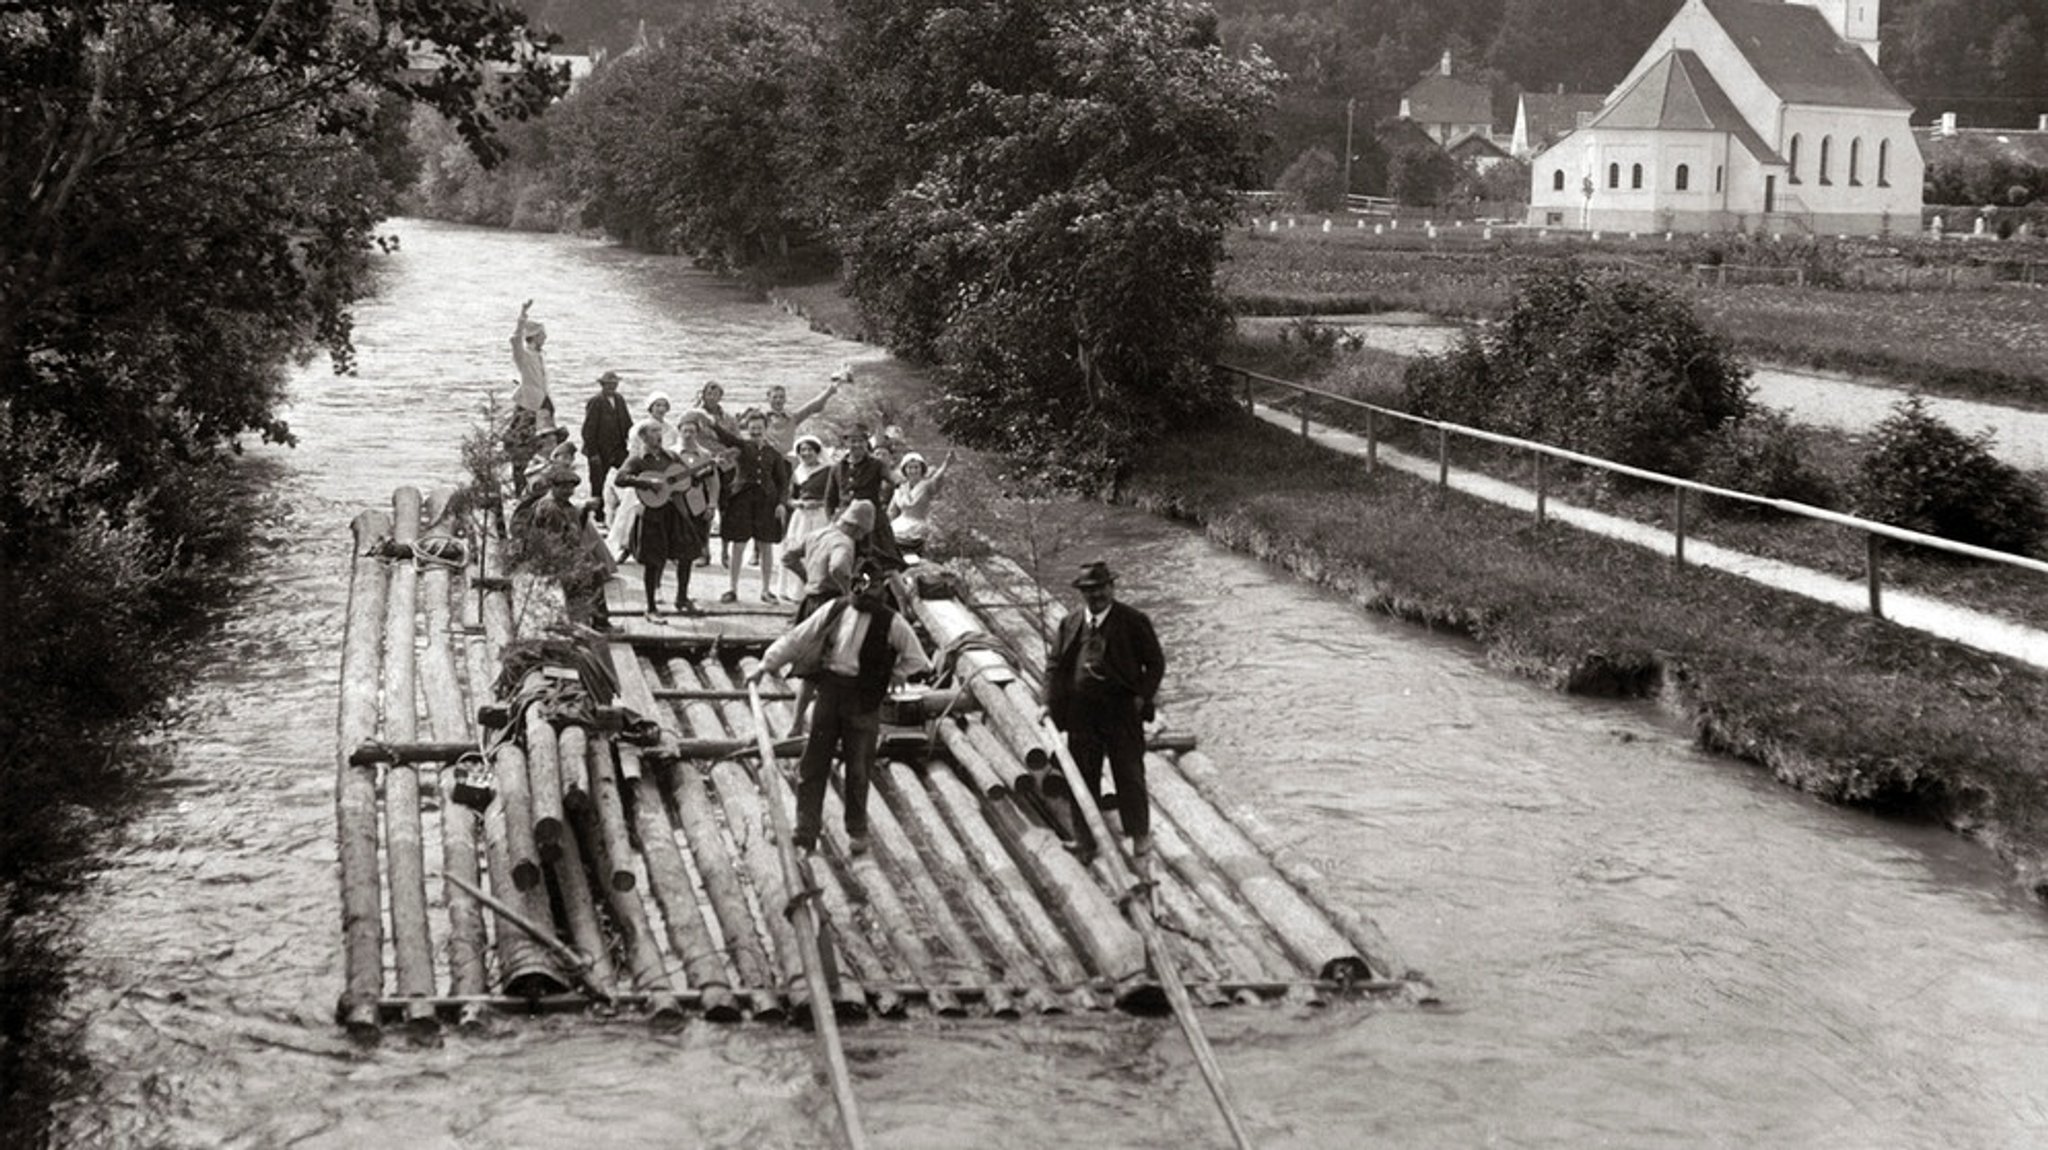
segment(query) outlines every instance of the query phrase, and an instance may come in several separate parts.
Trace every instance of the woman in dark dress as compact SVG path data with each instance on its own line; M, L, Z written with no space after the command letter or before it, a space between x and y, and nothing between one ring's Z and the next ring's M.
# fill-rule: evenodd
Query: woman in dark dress
M877 510L889 507L894 486L887 466L873 454L869 428L857 423L845 440L846 455L830 468L825 495L827 512L836 516L842 508L857 500L869 502ZM878 517L863 552L885 573L903 570L905 563L886 517Z
M660 620L659 588L664 568L672 562L677 568L676 611L687 616L699 613L688 594L693 562L706 541L699 515L711 500L705 489L715 471L715 462L703 454L679 454L661 446L666 426L650 419L634 429L644 450L622 466L618 485L634 489L644 503L634 533L633 549L643 566L643 584L649 620ZM646 492L658 492L668 486L669 497L648 505Z

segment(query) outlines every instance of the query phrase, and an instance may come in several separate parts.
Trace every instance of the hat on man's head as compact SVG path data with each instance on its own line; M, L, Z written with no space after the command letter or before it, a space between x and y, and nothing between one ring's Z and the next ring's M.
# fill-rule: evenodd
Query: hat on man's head
M545 339L547 333L544 324L539 321L528 319L525 325L525 337L530 340L536 338Z
M617 384L621 382L621 378L616 371L607 370L598 377L597 381L600 385L609 384Z
M876 512L874 503L867 500L854 500L841 511L837 519L840 525L856 528L861 534L871 533L875 525Z
M1073 581L1072 586L1082 589L1109 586L1115 583L1115 576L1106 562L1097 561L1085 564L1080 573Z

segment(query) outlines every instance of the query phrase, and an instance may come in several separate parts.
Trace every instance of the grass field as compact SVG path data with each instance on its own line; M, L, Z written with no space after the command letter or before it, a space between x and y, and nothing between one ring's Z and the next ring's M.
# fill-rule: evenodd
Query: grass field
M1500 232L1489 242L1470 227L1429 240L1414 233L1381 235L1340 228L1326 234L1313 229L1232 233L1219 281L1242 314L1272 314L1419 311L1456 319L1488 318L1505 310L1518 275L1567 260L1663 280L1688 299L1709 324L1752 357L1786 364L1852 372L1928 392L2048 410L2048 285L2000 281L2016 264L1984 264L1985 259L2038 261L2036 280L2048 280L2048 242L1868 244L1754 245L1729 253L1705 240L1536 240L1523 233ZM1905 288L1698 284L1695 263L1714 258L1781 261L1779 271L1800 267L1850 280L1918 284ZM1945 266L1962 270L1952 291L1943 276L1911 278L1910 272Z

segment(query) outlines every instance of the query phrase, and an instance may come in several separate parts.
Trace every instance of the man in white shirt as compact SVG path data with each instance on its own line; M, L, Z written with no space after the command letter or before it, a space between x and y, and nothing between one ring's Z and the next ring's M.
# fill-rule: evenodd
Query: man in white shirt
M930 661L909 622L888 604L887 581L872 565L863 563L850 594L817 611L775 641L747 680L751 684L785 668L810 680L817 694L807 743L800 762L795 847L804 852L814 851L822 820L822 809L835 751L845 766L844 819L853 855L866 853L868 776L878 745L881 703L890 689L930 670Z

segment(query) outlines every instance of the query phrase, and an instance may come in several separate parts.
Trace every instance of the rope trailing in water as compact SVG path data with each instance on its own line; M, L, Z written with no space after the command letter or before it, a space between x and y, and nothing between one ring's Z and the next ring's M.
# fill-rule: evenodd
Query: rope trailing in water
M1164 944L1150 910L1149 895L1152 882L1135 879L1119 839L1111 836L1061 732L1047 719L1041 725L1064 774L1076 805L1094 835L1114 881L1128 889L1121 901L1143 941L1153 969L1193 1053L1207 1085L1239 1150L1251 1150L1249 1137L1231 1099L1220 1066L1195 1013L1193 1003Z
M790 903L786 910L795 933L809 991L811 1017L829 1073L846 1146L851 1150L865 1150L866 1142L852 1088L850 1070L840 1043L830 986L819 941L820 923L816 906L818 892L795 850L794 834L784 802L784 783L758 688L749 683L748 694L762 766L761 777Z

